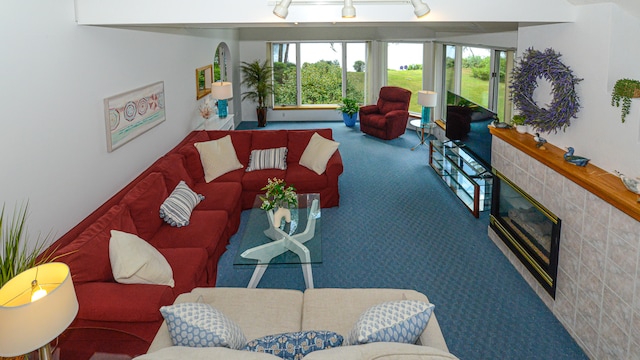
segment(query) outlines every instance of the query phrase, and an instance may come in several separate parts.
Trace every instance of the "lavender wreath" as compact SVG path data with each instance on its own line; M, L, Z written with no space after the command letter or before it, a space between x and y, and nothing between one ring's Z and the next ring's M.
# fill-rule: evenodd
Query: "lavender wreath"
M576 94L575 87L577 83L583 80L574 76L570 68L562 63L559 59L562 55L551 49L547 49L543 52L528 48L512 72L513 82L508 86L511 90L511 99L525 118L525 124L531 125L542 132L549 133L553 130L556 134L560 128L564 131L570 124L570 119L575 117L580 108L578 95ZM547 109L539 107L533 99L533 94L538 85L537 80L544 78L552 83L553 100Z

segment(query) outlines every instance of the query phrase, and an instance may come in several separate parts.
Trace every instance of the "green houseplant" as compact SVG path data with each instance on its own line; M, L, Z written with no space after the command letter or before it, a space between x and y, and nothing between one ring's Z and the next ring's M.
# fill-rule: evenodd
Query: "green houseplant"
M620 103L622 102L622 110L621 119L624 124L625 118L629 114L631 105L631 98L635 98L640 97L640 81L631 79L621 79L616 82L612 93L611 104L613 106L620 107Z
M348 98L342 98L342 104L336 109L343 114L343 119L346 126L350 127L354 126L356 121L357 115L359 111L359 105L356 99Z
M256 110L258 119L258 126L262 127L266 126L267 114L268 107L267 104L267 98L273 94L273 85L271 79L272 68L268 64L266 60L261 63L259 59L252 62L242 62L241 69L243 76L242 84L249 90L243 93L242 100L248 99L258 103Z
M45 248L49 241L49 235L42 240L38 240L31 248L27 243L26 223L28 204L25 204L15 211L12 219L8 223L5 217L5 206L3 205L0 215L0 241L3 245L0 249L0 288L14 277L24 271L37 265L55 260L51 258L53 251L46 253L39 257L39 255Z
M525 122L527 118L523 115L514 115L512 118L512 125L514 125L516 129L519 133L526 133L527 129Z

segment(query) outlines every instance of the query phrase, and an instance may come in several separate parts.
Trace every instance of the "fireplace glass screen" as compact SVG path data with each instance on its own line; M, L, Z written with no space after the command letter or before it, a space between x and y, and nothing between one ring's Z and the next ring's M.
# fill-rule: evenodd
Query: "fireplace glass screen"
M496 171L496 180L494 180L493 198L491 214L491 226L501 238L518 257L545 289L554 297L556 281L560 227L560 219L503 175Z

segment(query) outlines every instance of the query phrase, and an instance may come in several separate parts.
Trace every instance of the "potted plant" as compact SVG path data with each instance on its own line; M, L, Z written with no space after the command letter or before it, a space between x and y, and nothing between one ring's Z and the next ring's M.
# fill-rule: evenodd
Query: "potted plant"
M343 120L346 126L350 127L354 126L356 121L359 109L359 106L357 101L351 98L342 98L343 103L338 107L338 111L342 112L343 116Z
M5 218L5 206L3 205L0 215L0 243L2 243L0 250L0 288L11 279L26 270L33 267L54 260L50 257L54 251L39 256L48 243L48 237L41 241L39 239L32 247L27 244L26 233L26 221L28 204L18 208L9 224Z
M248 99L258 103L256 110L258 121L258 126L262 127L266 126L267 114L268 107L267 104L267 98L273 94L273 85L271 80L272 72L272 68L268 64L266 60L261 63L260 60L256 60L250 63L246 62L242 62L241 69L243 76L242 84L250 90L243 93L242 100Z
M526 117L523 115L514 115L512 119L512 124L515 125L516 131L523 134L527 132L527 126L525 125Z
M616 82L612 93L611 104L613 106L620 107L620 102L622 102L622 112L621 119L624 124L626 118L630 111L631 102L631 98L636 98L640 97L640 81L631 79L621 79Z

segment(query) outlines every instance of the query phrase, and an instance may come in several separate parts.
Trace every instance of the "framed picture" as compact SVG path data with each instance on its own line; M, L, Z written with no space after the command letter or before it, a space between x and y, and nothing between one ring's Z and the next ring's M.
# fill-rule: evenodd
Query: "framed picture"
M213 77L212 76L212 65L209 65L196 69L196 81L197 99L201 99L203 97L207 95L211 92L211 86Z
M165 111L164 82L160 81L134 90L107 98L104 101L107 142L107 147L109 153L138 136L166 120Z

